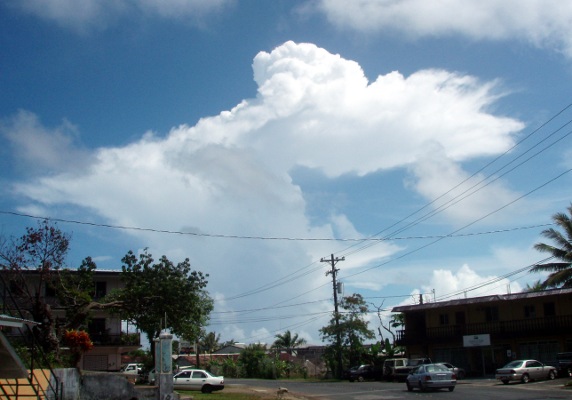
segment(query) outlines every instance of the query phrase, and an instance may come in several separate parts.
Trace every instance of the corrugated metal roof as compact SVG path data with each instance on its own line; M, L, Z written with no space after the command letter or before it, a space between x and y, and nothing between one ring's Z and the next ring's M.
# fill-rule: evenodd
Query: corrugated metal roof
M458 299L439 302L429 302L422 304L418 304L394 307L391 312L402 312L419 311L428 309L449 307L463 305L487 303L502 301L510 301L518 299L534 298L568 294L572 294L572 288L566 289L556 289L534 292L524 292L512 294L501 294L479 297Z
M33 325L37 325L38 323L36 322L23 319L14 317L4 314L0 314L0 326L4 326L19 327L23 326L24 324Z

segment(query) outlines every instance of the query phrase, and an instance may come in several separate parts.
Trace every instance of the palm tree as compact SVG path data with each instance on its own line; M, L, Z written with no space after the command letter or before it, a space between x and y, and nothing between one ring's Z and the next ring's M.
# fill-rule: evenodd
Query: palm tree
M552 216L552 220L563 232L550 228L542 231L542 235L550 239L555 242L555 246L543 243L537 243L534 247L537 251L548 253L555 259L559 261L535 265L530 272L549 272L548 278L541 284L545 288L551 287L558 288L556 287L568 288L572 287L572 221L570 217L572 214L572 204L566 209L570 215L563 213L557 213Z
M543 283L540 279L536 281L531 285L527 283L525 291L528 292L536 292L543 291L545 288Z
M202 339L200 344L203 349L204 349L206 353L210 354L220 348L220 334L216 334L215 332L209 332L209 333L205 335Z
M293 349L302 345L306 343L306 340L302 338L299 338L298 334L294 334L294 337L288 329L284 334L279 334L275 335L276 339L272 347L279 350L285 349L289 355L292 355Z

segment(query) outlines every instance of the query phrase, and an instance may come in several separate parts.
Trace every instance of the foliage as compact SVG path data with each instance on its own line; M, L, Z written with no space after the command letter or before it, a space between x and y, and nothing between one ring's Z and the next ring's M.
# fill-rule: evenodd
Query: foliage
M146 248L138 257L130 250L123 259L122 272L121 276L125 286L119 296L121 303L122 314L125 318L134 322L140 330L146 334L154 354L154 338L158 337L164 327L168 328L174 334L191 342L196 341L200 335L202 326L206 325L209 315L213 308L213 302L206 291L208 275L204 275L198 271L192 271L189 260L175 264L163 255L156 263Z
M217 350L221 348L219 341L220 341L220 334L216 334L215 332L209 332L201 337L199 341L199 346L205 353L210 354Z
M279 350L285 350L289 355L293 355L293 350L298 347L305 344L306 340L302 338L299 338L298 334L292 335L289 329L282 334L275 335L276 339L272 346L273 349Z
M366 303L360 294L353 294L342 299L340 303L340 309L342 310L338 315L338 323L336 323L336 315L333 316L329 325L320 329L322 340L333 343L327 347L331 349L325 353L330 357L326 360L330 366L336 365L336 358L330 358L337 355L336 345L338 333L340 335L342 348L341 348L343 359L350 365L356 365L361 363L364 351L363 343L366 340L375 338L374 332L368 328L368 323L365 319L368 309ZM341 369L343 367L337 366Z
M268 358L265 345L260 344L251 344L241 351L238 361L244 378L252 378L261 377L264 369L265 360Z
M552 216L552 220L563 232L553 228L546 229L541 232L543 236L553 241L555 245L540 243L535 244L534 248L538 251L548 253L554 258L560 261L540 264L533 267L530 271L537 273L550 273L542 285L543 288L555 288L559 287L566 288L572 287L572 221L570 217L572 214L572 203L567 209L569 215L562 213L557 213Z
M237 362L232 358L226 358L223 360L218 362L220 363L221 374L226 377L233 378L238 378L239 376L239 366Z
M63 338L64 344L66 344L72 351L82 353L89 351L93 348L93 344L88 333L84 331L73 330L69 330L64 333Z
M526 286L525 291L528 292L539 292L545 290L542 280L540 280L540 279L536 281L531 285L527 283Z
M64 265L65 258L69 249L70 237L55 226L50 224L48 220L39 221L37 227L26 227L26 234L19 238L0 238L0 261L2 270L6 272L14 293L22 299L24 303L30 305L27 310L34 321L42 323L35 327L34 332L38 341L46 353L53 352L58 353L59 345L54 324L54 318L51 308L46 302L44 298L46 287L52 287L57 283L56 278L58 272ZM35 271L37 275L37 280L32 281L26 278L27 271ZM29 319L30 316L21 316Z
M93 348L93 344L88 333L84 331L72 330L67 330L63 336L63 340L64 344L68 346L71 354L72 366L77 366L80 360L83 353L87 352Z

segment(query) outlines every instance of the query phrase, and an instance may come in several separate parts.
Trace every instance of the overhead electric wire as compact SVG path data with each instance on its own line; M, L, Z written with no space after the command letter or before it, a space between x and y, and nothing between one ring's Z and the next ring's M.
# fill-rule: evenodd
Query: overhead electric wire
M530 160L570 135L572 132L568 132L562 137L544 148L516 166L481 187L462 197L464 194L485 182L495 174L513 163L539 145L570 124L572 120L569 120L545 138L540 141L520 155L488 175L472 186L433 210L384 236L383 240L390 240L393 236L402 232L436 215L461 201L482 189ZM453 187L443 194L434 199L413 213L372 236L376 236L397 225L404 222L412 216L418 213L462 185L507 154L511 150L526 140L539 131L541 127L545 126L564 111L572 106L571 103L548 121L535 130L509 149L464 180ZM339 253L344 256L348 256L373 246L378 243L370 242L360 248L349 253ZM352 245L345 250L349 250L357 245Z

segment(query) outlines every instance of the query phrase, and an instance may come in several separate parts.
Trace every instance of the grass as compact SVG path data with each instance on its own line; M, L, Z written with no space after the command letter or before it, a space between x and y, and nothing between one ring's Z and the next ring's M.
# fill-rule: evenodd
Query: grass
M193 397L193 400L252 400L276 400L276 394L271 392L247 393L227 391L227 389L222 390L224 391L219 391L208 394L203 393L196 391L192 391L178 390L177 392L183 395L189 395Z
M241 393L229 393L219 392L208 394L199 393L195 392L189 392L187 393L183 392L179 392L182 394L187 394L192 395L193 399L202 400L254 400L258 400L275 399L276 396L268 397L263 397L256 395Z

